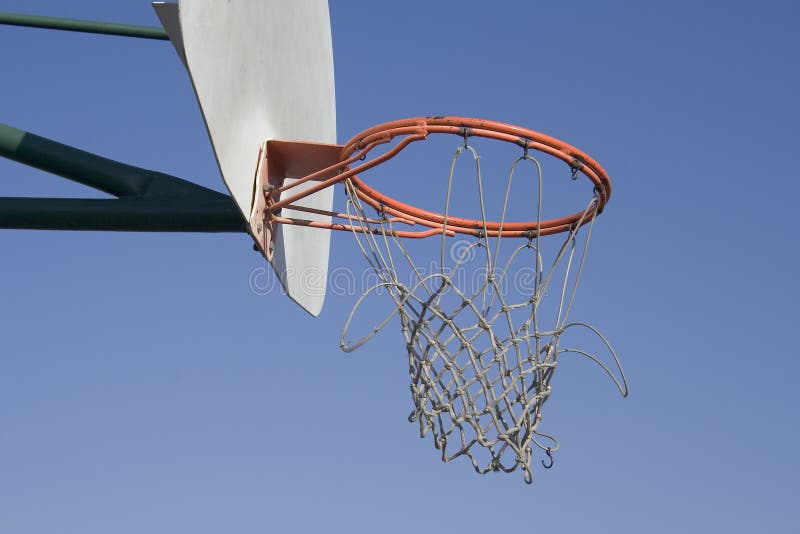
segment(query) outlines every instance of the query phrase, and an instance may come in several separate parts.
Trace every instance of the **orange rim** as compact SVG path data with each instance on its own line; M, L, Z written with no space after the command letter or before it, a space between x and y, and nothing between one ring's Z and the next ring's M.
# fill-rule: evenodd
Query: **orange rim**
M567 143L536 131L495 121L458 117L423 117L399 120L378 125L359 133L344 145L338 163L278 189L276 193L287 192L301 183L328 175L332 171L338 170L338 174L324 179L300 193L283 197L270 205L274 217L279 209L315 192L345 180L350 180L358 197L378 211L401 219L408 223L424 225L432 230L419 232L409 231L395 232L402 237L423 237L444 233L451 235L455 233L480 235L485 232L491 237L527 237L553 234L570 230L591 220L584 211L549 220L522 222L498 222L461 218L421 209L385 195L365 184L357 175L392 158L412 142L424 140L431 134L449 134L464 137L483 137L516 144L524 149L540 151L562 160L593 183L596 202L595 209L597 214L602 212L611 195L611 182L605 170L589 155ZM404 137L397 146L371 160L366 160L367 154L377 146L390 142L397 137ZM313 225L332 229L353 230L353 226L345 224L320 223ZM292 224L287 219L279 222Z
M360 147L366 147L378 140L386 142L400 135L440 133L458 135L464 137L484 137L517 144L521 147L546 153L562 160L586 176L594 185L597 201L597 213L601 213L611 195L611 182L605 170L592 158L581 150L550 136L528 129L494 121L457 117L428 117L399 120L375 126L357 135L345 144L341 157L342 162L364 153ZM580 222L589 222L584 212L577 212L567 216L538 222L503 222L475 220L456 217L448 215L447 219L440 213L424 210L389 197L368 186L354 174L350 178L360 199L376 209L398 217L406 218L435 229L447 229L459 233L474 234L486 230L492 236L496 236L502 231L502 237L520 237L532 234L547 235L569 230Z

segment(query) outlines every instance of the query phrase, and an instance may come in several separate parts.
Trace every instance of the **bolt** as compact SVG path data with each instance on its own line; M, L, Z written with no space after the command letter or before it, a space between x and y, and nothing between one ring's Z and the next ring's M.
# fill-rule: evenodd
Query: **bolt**
M260 221L257 225L256 229L259 234L263 231L263 225Z

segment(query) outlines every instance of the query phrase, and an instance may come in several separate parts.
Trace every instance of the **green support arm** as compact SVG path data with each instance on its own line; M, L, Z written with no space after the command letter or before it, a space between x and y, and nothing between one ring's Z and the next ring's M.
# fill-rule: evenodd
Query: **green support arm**
M50 29L121 36L162 40L170 40L163 28L113 23L98 22L75 19L8 13L0 13L0 24Z
M244 220L231 197L176 177L122 163L80 150L0 123L0 156L77 182L112 195L119 199L77 199L0 197L0 228L13 229L85 230L159 232L246 232Z
M246 226L243 218L231 197L176 177L114 161L0 123L0 156L80 183L119 198L113 199L28 198L0 197L0 229L79 230L161 232L246 232ZM162 40L169 40L162 28L0 12L0 24Z

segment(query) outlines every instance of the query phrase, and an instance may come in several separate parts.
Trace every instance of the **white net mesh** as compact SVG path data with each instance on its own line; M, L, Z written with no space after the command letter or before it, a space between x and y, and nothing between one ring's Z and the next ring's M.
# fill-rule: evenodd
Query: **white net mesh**
M453 195L455 162L465 153L473 156L483 229L477 228L473 239L463 241L442 234L439 263L435 269L424 268L413 260L408 244L395 235L397 222L379 212L370 218L350 181L344 181L348 196L348 213L360 229L352 234L378 281L358 299L342 333L342 348L347 351L360 347L398 315L406 342L414 408L408 419L418 422L422 438L430 433L445 462L465 455L478 473L522 469L526 483L533 480L532 463L537 454L545 467L550 467L559 445L558 439L539 430L543 406L551 395L551 382L560 354L569 353L581 354L598 364L612 379L624 397L627 393L627 383L613 348L593 326L568 320L585 260L598 205L596 196L588 202L578 223L565 233L540 237L533 232L525 238L489 237L479 154L465 140L452 157L444 215L446 220ZM344 341L356 313L370 294L385 293L393 300L393 312L373 328L370 334L354 342ZM511 164L500 212L501 231L513 193L512 185L518 165L533 165L538 179L538 201L534 201L530 220L542 220L542 166L527 150ZM567 331L580 329L592 333L608 352L618 375L605 365L602 358L585 350L562 347L562 337Z

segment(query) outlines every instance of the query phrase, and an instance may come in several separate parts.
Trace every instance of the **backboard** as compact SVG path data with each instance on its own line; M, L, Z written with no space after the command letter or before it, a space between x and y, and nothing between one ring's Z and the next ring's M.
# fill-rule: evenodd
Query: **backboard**
M331 34L327 0L239 0L232 2L213 0L181 0L179 4L154 3L154 8L189 73L222 176L246 222L249 218L254 202L255 177L260 148L266 140L306 141L332 144L336 142L335 99ZM330 231L289 225L279 225L271 264L289 296L312 315L319 315L325 297L330 241ZM299 205L329 212L333 205L333 188L326 188L302 200ZM330 216L285 209L285 216L329 222ZM297 177L286 176L288 182Z

